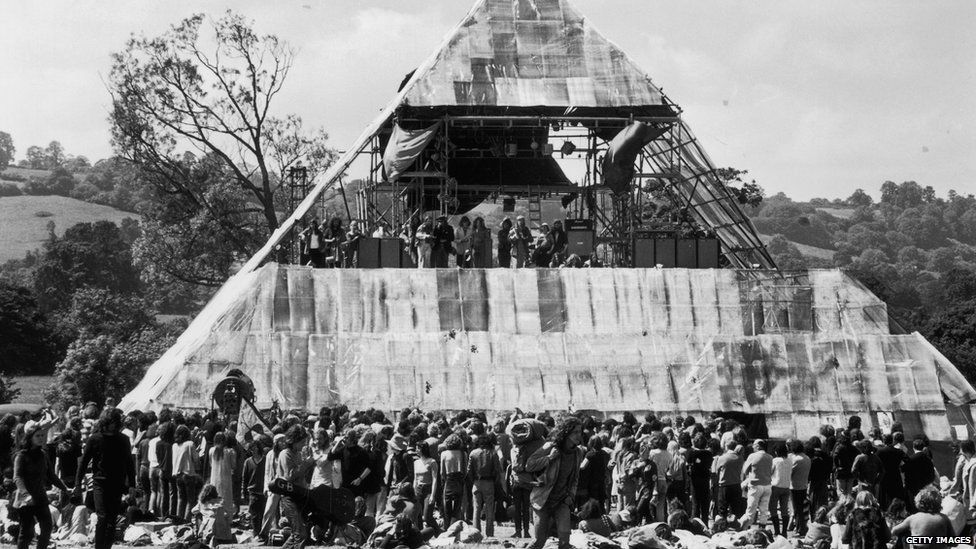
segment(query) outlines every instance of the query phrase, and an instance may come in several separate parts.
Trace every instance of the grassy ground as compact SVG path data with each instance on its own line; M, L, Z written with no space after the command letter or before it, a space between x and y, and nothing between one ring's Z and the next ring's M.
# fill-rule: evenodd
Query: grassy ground
M821 259L832 260L835 251L794 242L790 241L795 245L802 255ZM765 243L772 239L772 235L759 234L760 237Z
M44 402L44 391L50 386L54 379L53 376L22 376L13 378L16 384L15 386L21 391L20 396L13 402L18 403L40 404Z
M118 210L107 206L91 204L71 198L56 196L19 196L0 198L0 263L12 259L22 259L27 251L38 249L48 237L47 224L53 220L55 227L55 232L60 235L68 228L78 223L108 220L118 224L125 218L135 218L135 214Z
M840 219L850 219L853 215L855 210L852 208L843 208L821 207L822 208L817 208L817 210L831 215Z

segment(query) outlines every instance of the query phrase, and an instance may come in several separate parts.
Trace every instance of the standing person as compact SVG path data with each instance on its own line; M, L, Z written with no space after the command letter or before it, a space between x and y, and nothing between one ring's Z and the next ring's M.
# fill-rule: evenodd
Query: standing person
M762 439L756 439L753 443L753 451L746 460L743 467L744 482L748 487L746 512L740 520L743 529L752 524L757 524L760 529L764 529L769 519L769 504L771 496L772 468L773 458L766 451L766 442Z
M726 445L726 452L714 459L712 466L716 484L715 491L715 518L727 519L730 512L737 516L743 508L742 479L743 459L736 450L737 443L730 439Z
M334 216L329 223L328 227L322 230L322 234L323 250L325 254L323 260L324 266L337 267L341 267L343 263L343 245L346 239L346 234L342 226L342 222L340 218Z
M526 471L540 474L539 482L532 490L530 497L535 516L535 538L531 548L541 549L549 536L550 530L554 522L560 547L568 547L571 530L570 512L574 501L576 489L578 485L579 469L585 451L580 446L583 436L581 423L578 418L571 416L564 419L554 427L547 443L529 457L526 464Z
M95 511L97 515L94 544L95 549L109 549L115 540L115 531L117 519L121 510L122 497L126 490L135 485L135 477L134 464L131 458L131 449L128 437L122 434L122 414L119 408L105 408L102 413L95 433L91 435L85 446L79 466L74 490L76 497L80 498L83 477L90 464L92 473L92 489Z
M470 267L472 256L472 239L473 233L470 219L466 216L462 216L459 221L458 229L455 233L455 250L456 254L455 258L456 266L460 268Z
M23 442L13 461L13 478L16 486L16 490L11 506L17 509L20 527L17 542L17 549L28 549L35 533L35 524L39 525L38 549L47 549L53 528L53 523L50 511L50 503L47 496L46 485L51 483L67 493L68 487L55 473L45 450L47 433L40 422L28 421L25 426Z
M529 247L533 239L531 231L526 225L524 216L517 216L515 226L511 229L509 237L512 247L513 254L516 260L516 268L522 268L527 265L529 258Z
M7 475L12 471L12 458L15 449L14 442L15 433L18 422L15 415L7 413L0 422L0 474Z
M553 238L550 227L547 223L542 223L540 227L540 233L535 242L535 248L532 254L532 261L536 267L543 268L549 267L552 255L553 243Z
M227 444L228 436L223 432L217 432L214 437L214 446L209 450L208 455L211 467L210 472L209 483L215 487L224 507L225 512L231 517L235 514L235 500L233 488L232 474L237 460L236 452L233 448L229 448Z
M927 452L923 451L925 447L924 439L916 438L913 442L914 454L906 460L903 466L903 470L905 482L905 488L908 496L907 505L910 512L916 512L915 496L925 487L936 482L937 478L934 465Z
M786 536L789 524L789 507L790 493L791 465L785 445L779 444L775 447L772 467L771 490L769 509L774 527L774 535L781 535Z
M494 537L495 493L496 482L503 478L503 471L495 448L496 438L494 434L490 432L477 437L476 447L470 454L468 460L467 474L472 482L473 520L475 528L484 532L487 537ZM483 512L485 516L485 522L484 531L481 527L481 516Z
M853 481L852 466L859 452L852 446L846 433L841 432L837 434L832 456L833 464L833 471L835 480L838 499L843 499L843 496L851 495Z
M82 453L82 448L79 433L71 428L69 428L62 432L56 445L57 465L57 472L59 477L68 487L73 487L77 471L78 461Z
M680 502L682 510L687 510L689 502L688 489L689 491L687 470L688 468L687 458L680 445L676 440L668 442L667 451L672 457L671 464L667 474L669 482L667 488L667 501L676 500Z
M471 262L470 267L479 268L488 268L492 267L492 244L491 232L488 230L482 217L477 217L474 219L471 237Z
M576 507L579 508L589 500L595 500L598 504L601 513L608 513L607 475L609 466L610 456L604 449L604 440L602 436L596 435L590 437L587 446L587 451L582 462L580 472L580 481L577 496Z
M698 518L707 524L710 504L710 488L709 483L711 476L711 468L714 457L711 451L707 450L707 441L703 433L697 433L692 440L693 449L689 454L688 459L692 501L692 518Z
M172 424L168 422L159 425L156 431L156 436L149 440L148 456L149 464L150 487L149 510L157 517L161 519L169 514L168 504L169 498L168 484L163 481L163 464L169 460L169 445L173 444L171 439L168 444L163 441L164 434L172 438ZM166 448L165 452L160 452L160 448Z
M553 222L551 234L553 243L552 251L554 255L557 254L561 257L564 257L568 243L568 237L565 230L564 230L562 221L557 220Z
M276 527L278 523L280 503L280 494L270 493L269 489L271 482L275 479L276 471L275 469L277 457L284 448L284 435L280 433L273 435L272 443L265 456L264 465L264 485L263 492L266 496L265 508L261 521L261 528L259 537L262 541L266 541L272 529Z
M830 491L830 478L832 466L832 461L829 455L823 450L821 437L813 436L808 441L805 447L805 451L810 460L810 472L808 478L808 496L810 517L820 508L828 505L828 495Z
M307 252L307 258L300 257L300 260L305 259L304 264L310 264L317 269L325 266L326 246L323 233L318 218L312 220L311 225L302 233L304 247Z
M189 521L192 517L192 508L201 484L199 481L197 453L196 446L192 439L192 433L186 424L177 426L171 451L172 469L172 474L175 481L177 493L177 499L176 520L181 521Z
M805 453L802 444L798 439L788 439L787 444L791 469L790 474L790 490L792 505L792 514L797 533L801 538L807 534L807 494L812 461Z
M453 243L455 239L455 233L453 227L449 226L447 216L442 215L437 218L433 231L432 263L435 268L447 268L449 256L453 250Z
M421 440L417 445L417 458L413 462L413 485L419 510L417 524L419 530L425 527L436 528L433 512L435 507L434 495L436 491L438 479L438 461L433 457L429 443Z
M901 473L901 469L908 457L893 444L893 437L889 434L884 434L882 438L882 446L876 454L881 464L881 475L878 492L878 499L882 509L887 509L893 499L897 498L905 501L904 486Z
M434 238L434 227L431 219L428 216L418 228L415 234L415 240L418 268L429 268L433 266L432 257Z
M667 522L667 510L669 483L668 473L671 469L673 459L672 454L667 451L668 441L664 434L656 434L650 436L650 442L651 450L647 453L648 459L655 463L657 474L653 500L655 504L652 514L654 521Z
M242 481L243 496L248 503L248 513L250 526L255 537L260 537L263 512L266 504L265 483L264 473L265 469L265 453L260 441L251 441L247 447L250 455L244 465Z
M341 487L341 461L331 454L335 451L327 430L321 426L315 429L315 439L312 451L312 456L315 463L309 488L314 488L322 485L337 488Z
M863 439L856 442L855 446L860 452L852 465L852 476L859 489L867 490L876 496L878 492L878 483L881 477L882 471L882 464L876 455L874 446L870 440Z
M346 235L346 240L343 245L344 252L344 266L348 268L354 268L358 267L359 253L359 245L361 240L364 236L360 223L356 220L350 220L349 230Z
M619 442L620 446L614 454L614 468L616 476L616 491L618 498L618 510L637 504L637 493L640 476L639 456L637 451L636 442L632 436L622 438ZM656 486L651 486L649 495L653 495L653 491Z
M512 223L511 219L506 217L501 223L497 235L498 244L497 249L499 267L506 268L511 268L512 250L512 242L510 238L512 227Z
M855 499L855 506L848 516L841 540L842 544L849 544L850 549L886 549L891 536L887 522L874 497L869 491L859 491Z
M467 456L463 450L464 444L460 436L456 433L446 437L441 454L439 467L443 488L444 529L448 528L453 522L462 518L465 478L467 467Z
M284 441L285 448L278 455L275 465L275 476L295 485L307 488L306 475L311 461L302 452L308 437L307 433L301 425L292 425L285 434ZM282 495L280 502L280 513L283 518L287 518L292 531L284 547L288 549L294 548L301 549L309 537L302 510L302 504L289 495Z

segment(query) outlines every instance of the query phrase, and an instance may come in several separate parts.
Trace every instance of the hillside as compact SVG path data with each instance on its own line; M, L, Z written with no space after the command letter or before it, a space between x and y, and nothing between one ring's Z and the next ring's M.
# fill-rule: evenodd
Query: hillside
M27 251L39 249L48 236L48 222L54 222L56 235L63 234L64 230L78 223L106 220L120 224L124 218L137 218L135 214L100 205L93 204L70 198L58 196L18 196L0 198L0 263L13 259L22 259Z

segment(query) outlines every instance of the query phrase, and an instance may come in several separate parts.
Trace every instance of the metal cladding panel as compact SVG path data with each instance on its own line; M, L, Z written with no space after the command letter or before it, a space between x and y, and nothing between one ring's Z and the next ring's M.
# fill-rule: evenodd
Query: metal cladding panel
M725 270L625 269L492 270L424 269L318 270L270 265L254 278L255 286L237 296L190 347L176 349L180 360L152 403L206 408L213 385L232 368L240 368L256 383L258 404L311 409L343 402L352 408L394 409L415 405L433 409L522 409L650 410L675 413L730 411L767 414L771 435L854 414L894 413L894 417L938 439L949 432L941 380L959 401L976 391L960 384L956 369L920 336L879 333L879 323L860 324L868 332L858 333L841 318L826 330L789 311L834 298L833 308L860 319L865 308L877 308L877 301L841 274L821 273L791 280ZM743 335L744 310L769 302L785 312L772 333Z

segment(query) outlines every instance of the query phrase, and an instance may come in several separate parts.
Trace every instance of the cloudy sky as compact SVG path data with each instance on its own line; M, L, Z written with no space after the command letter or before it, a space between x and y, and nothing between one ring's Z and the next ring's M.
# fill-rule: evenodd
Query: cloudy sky
M876 196L883 180L915 180L940 191L976 192L976 3L970 0L888 1L574 0L595 27L624 50L676 101L717 164L747 169L770 194L782 191L796 198L845 197L860 186ZM112 0L31 1L0 0L0 130L12 134L21 158L28 147L59 139L69 153L86 155L93 160L111 155L107 117L109 98L105 85L111 52L120 50L130 33L158 34L171 24L197 11L217 15L230 6L255 20L258 32L279 34L300 51L278 106L330 131L333 147L344 149L392 96L403 76L423 60L470 7L469 0L405 0L189 1L143 2Z

